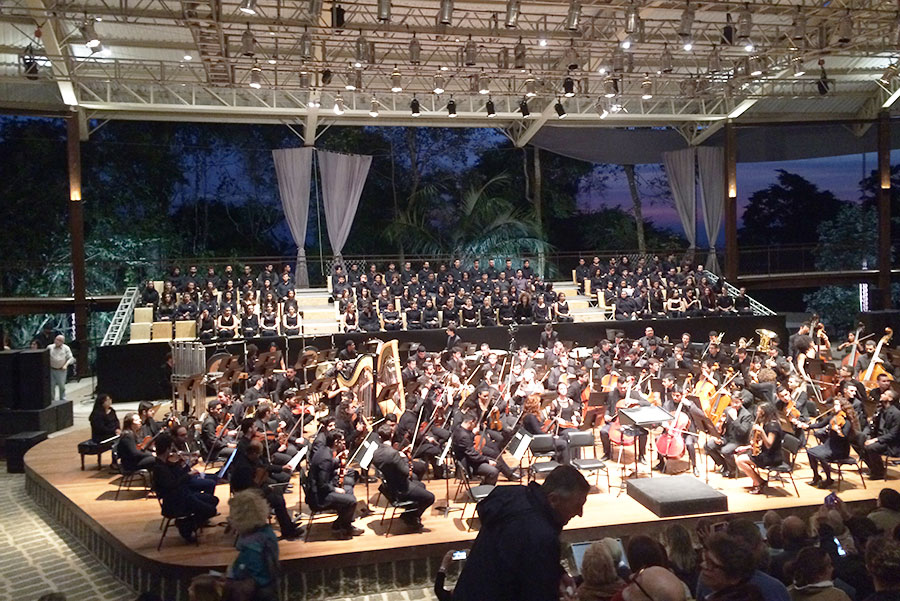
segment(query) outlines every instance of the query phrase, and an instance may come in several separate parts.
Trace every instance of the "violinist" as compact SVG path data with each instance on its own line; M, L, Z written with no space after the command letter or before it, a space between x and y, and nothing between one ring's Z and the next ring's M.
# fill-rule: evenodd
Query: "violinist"
M391 441L393 434L391 426L384 424L377 429L378 436L382 444L375 450L373 457L373 464L382 473L383 484L389 492L392 500L413 502L414 506L403 513L400 518L414 531L419 531L423 529L421 517L424 513L435 501L434 494L428 491L422 483L411 478L412 472L408 457L393 448Z
M127 413L123 419L121 436L117 444L117 453L121 463L123 471L132 472L143 469L151 469L155 463L155 457L149 451L140 449L137 438L142 426L141 418L133 413Z
M430 389L422 388L427 397L417 403L407 402L407 408L398 421L394 434L399 450L408 449L413 464L412 470L417 480L422 480L427 472L427 466L431 464L435 479L441 479L445 476L443 466L439 459L445 445L450 436L449 430L431 422L439 406L442 413L450 408L440 400L443 395L443 388L437 385ZM411 446L415 438L415 448ZM415 429L418 425L418 435Z
M858 418L851 404L847 399L840 396L835 396L833 404L834 415L825 415L813 424L801 424L800 428L812 430L820 444L807 450L810 466L813 472L813 479L807 484L823 489L831 488L834 483L831 477L830 462L838 461L849 457L852 441L860 430ZM820 478L818 470L820 465L826 478Z
M281 532L281 539L288 540L297 540L303 532L292 521L286 507L284 496L284 490L270 474L280 474L290 470L285 466L275 466L265 461L262 443L258 440L253 440L247 446L245 450L237 454L229 471L229 480L232 493L236 493L246 489L253 488L260 490L276 516Z
M485 442L482 450L477 449L475 443L477 417L471 414L466 414L452 436L452 449L454 456L470 474L481 476L483 484L496 484L497 478L501 473L510 481L517 481L521 479L506 463L500 456L500 449L492 442Z
M710 439L705 445L705 449L709 457L711 457L719 468L720 473L727 478L735 478L737 474L735 455L736 450L747 445L754 419L752 414L744 405L739 395L732 395L730 405L724 412L721 423L717 425L720 433L718 437Z
M889 389L881 393L879 401L879 408L865 431L867 439L864 445L865 460L870 470L870 479L884 479L886 470L882 455L900 456L900 409L896 405L897 394L894 390Z
M280 402L284 400L286 391L292 389L295 391L300 390L303 386L302 380L297 376L296 369L292 366L288 366L285 372L284 377L280 379L276 385L273 398L276 402Z
M196 542L196 530L210 519L215 516L218 498L209 493L193 490L190 483L193 473L182 456L176 452L171 434L163 431L156 440L157 457L153 470L154 489L161 501L163 514L183 516L177 519L175 523L182 537L189 542Z
M254 409L260 400L268 400L268 396L265 391L265 380L263 376L259 375L255 375L250 378L249 386L243 396L242 404L245 409ZM234 417L238 422L244 416L242 415Z
M365 434L365 425L363 421L358 418L358 408L356 400L351 391L342 395L342 399L336 410L335 421L336 428L344 433L345 438L344 442L345 446L353 452L361 441Z
M201 425L200 440L203 453L210 461L227 459L234 450L235 444L233 437L236 432L234 421L225 415L222 405L217 399L212 399L207 406L207 414Z
M163 426L150 415L150 411L154 406L152 402L148 401L141 401L138 406L138 417L140 418L142 425L137 435L142 439L148 436L155 437L160 431Z
M575 371L574 366L570 366L569 358L563 353L550 370L546 380L546 384L548 389L552 390L556 389L559 384L567 385L571 377L575 375Z
M200 453L189 434L188 427L182 424L176 424L170 431L172 438L172 449L181 456L188 468L191 468L199 462ZM192 469L188 484L192 491L212 494L219 480L216 474L206 474Z
M363 534L363 530L353 526L357 500L353 493L355 481L355 472L346 470L346 462L348 455L343 432L336 429L327 433L325 443L310 460L310 470L307 494L311 503L318 508L335 510L338 517L332 525L332 530L336 537L346 539Z
M783 459L781 448L784 433L777 417L777 411L773 403L764 403L757 407L756 419L751 429L750 436L750 444L741 446L735 449L736 459L736 464L739 470L751 478L753 485L750 490L751 494L763 494L767 483L759 473L759 468L765 468L781 464Z

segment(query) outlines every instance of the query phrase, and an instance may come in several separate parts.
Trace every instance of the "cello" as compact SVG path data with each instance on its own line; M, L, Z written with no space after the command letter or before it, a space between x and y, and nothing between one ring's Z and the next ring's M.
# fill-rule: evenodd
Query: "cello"
M869 365L860 381L868 392L877 386L877 378L883 374L887 376L889 380L893 380L892 375L883 367L880 352L883 346L891 340L893 333L892 329L886 327L884 336L879 340L871 359Z
M667 459L679 459L684 455L686 447L681 433L686 431L690 424L690 419L688 415L683 412L684 397L678 405L675 415L665 426L665 432L656 439L656 448L660 457Z
M634 435L624 434L617 410L616 418L610 423L609 436L611 442L618 445L628 446L634 443ZM633 387L633 383L629 380L626 396L617 403L617 409L628 408L637 405L640 401L636 399L633 402L630 397ZM640 387L640 382L636 385Z

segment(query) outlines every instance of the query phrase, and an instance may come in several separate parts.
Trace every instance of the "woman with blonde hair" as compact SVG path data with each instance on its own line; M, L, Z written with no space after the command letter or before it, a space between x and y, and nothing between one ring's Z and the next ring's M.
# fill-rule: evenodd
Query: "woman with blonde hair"
M235 545L239 554L228 569L228 576L235 586L229 588L254 588L253 593L245 597L257 601L277 601L279 552L277 537L268 522L269 504L257 489L247 489L237 493L229 500L230 516L230 524L239 535Z
M672 572L682 580L692 592L695 588L699 572L699 565L698 556L693 543L690 532L683 526L679 524L674 524L664 530L661 534L660 541L666 552Z
M583 581L576 591L577 601L604 601L609 600L625 587L626 583L619 577L614 560L607 546L602 542L594 542L585 552L582 562L581 570Z

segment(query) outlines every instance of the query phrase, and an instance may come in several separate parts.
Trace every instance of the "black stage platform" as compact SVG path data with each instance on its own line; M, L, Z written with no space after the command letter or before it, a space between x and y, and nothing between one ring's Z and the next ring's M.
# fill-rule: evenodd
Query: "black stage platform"
M724 334L724 342L734 342L741 336L758 340L757 329L767 329L776 332L783 344L787 339L784 315L760 316L738 316L657 320L603 321L554 324L561 340L575 342L577 346L591 347L607 336L610 329L622 329L628 338L640 338L647 326L652 326L659 337L668 336L673 343L678 342L683 332L689 332L695 342L705 342L711 329ZM116 401L133 401L169 397L168 389L163 380L162 366L170 349L169 341L97 347L97 391L109 393ZM230 341L221 345L210 344L207 348L208 357L222 350L242 356L248 343L255 344L263 353L273 340L282 351L287 350L287 364L293 364L305 346L313 346L320 350L343 346L345 340L352 339L358 343L374 338L424 344L428 351L443 351L446 341L444 329L428 330L264 338L241 341ZM456 332L464 342L480 343L487 342L494 349L509 349L511 342L511 331L505 327L459 328ZM519 326L515 334L515 344L533 348L538 344L543 325Z

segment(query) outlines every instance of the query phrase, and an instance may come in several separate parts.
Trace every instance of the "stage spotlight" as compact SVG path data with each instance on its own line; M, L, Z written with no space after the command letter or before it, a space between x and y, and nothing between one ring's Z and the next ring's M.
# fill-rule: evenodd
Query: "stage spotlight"
M708 73L718 73L722 70L721 61L721 55L719 49L714 44L713 48L708 57L707 65L707 69Z
M391 4L390 0L377 0L377 17L378 21L383 22L389 22L391 19Z
M337 115L343 115L345 111L344 102L341 96L339 94L335 99L333 108L333 112Z
M299 73L299 84L301 88L310 88L310 77L309 73L305 70L301 70Z
M520 12L520 4L519 0L507 0L506 11L505 26L508 28L516 28Z
M470 34L468 39L464 47L464 62L466 66L475 66L477 59L477 46Z
M513 49L514 61L513 65L515 69L526 70L527 50L523 42L521 36Z
M333 78L333 72L329 69L324 69L321 73L321 81L323 86L327 86L332 82Z
M342 29L344 25L345 21L345 9L339 4L336 3L332 5L331 12L331 18L332 22L331 25L333 29Z
M260 89L262 85L261 80L261 70L259 66L254 63L254 66L251 68L250 75L249 87L256 89Z
M434 76L433 81L433 90L434 94L441 94L445 92L444 83L444 77L439 73Z
M750 62L750 69L749 74L753 77L757 77L763 75L765 71L764 57L758 56L759 55L751 57Z
M661 60L660 73L672 73L674 66L674 58L667 45L664 45L664 49L661 56Z
M489 118L496 118L496 113L495 106L492 100L489 98L485 105L486 112Z
M607 107L608 101L604 98L600 98L597 103L597 111L599 115L600 119L606 119L609 115L609 111Z
M478 78L478 90L479 94L485 95L490 92L490 78L482 72Z
M851 42L853 34L853 25L851 13L848 8L843 20L841 20L839 27L838 42L842 44L847 44Z
M95 29L94 23L94 19L86 19L84 23L81 25L80 29L85 41L85 46L90 49L94 49L101 45L101 41Z
M361 30L359 35L356 39L354 47L354 57L353 66L356 68L361 68L367 60L367 56L369 47L368 41Z
M241 55L250 57L254 56L255 52L256 41L248 23L246 30L242 33L241 40Z
M567 115L566 111L559 98L554 107L559 119L564 119Z
M310 59L312 56L312 39L310 33L305 28L304 31L300 38L299 43L299 52L302 59Z
M572 77L568 76L563 80L563 91L565 97L573 97L575 94L575 83Z
M421 48L419 41L417 40L415 32L414 32L409 44L409 62L414 65L420 64Z
M452 0L441 0L440 4L439 13L439 21L441 24L448 25L452 24L453 3Z
M615 78L609 77L604 80L603 84L604 90L604 96L607 98L613 98L619 93L618 82Z
M630 34L625 36L621 42L620 41L619 47L624 50L628 50L632 47L633 39Z
M455 101L451 98L447 104L447 110L449 118L456 118L457 116L456 105Z
M519 110L523 118L527 118L530 114L530 110L528 106L527 101L523 98L519 103Z
M645 73L645 77L641 83L642 99L647 100L652 99L653 95L652 89L653 87L652 81L649 79L649 75Z
M616 47L613 52L612 59L612 71L615 73L623 73L625 70L625 53L620 47Z
M369 115L374 118L378 118L379 114L378 104L376 98L373 96L371 100Z
M529 75L529 76L525 81L525 96L531 98L529 97L534 97L537 95L536 90L536 81L533 76Z
M633 1L632 1L626 10L625 15L624 30L626 34L632 34L638 31L639 23L639 12L638 8Z
M239 10L244 13L250 15L256 15L256 8L257 0L242 0L239 6Z
M391 91L396 93L402 91L401 75L399 71L395 68L391 75Z
M692 29L695 17L695 12L688 1L682 13L677 32L681 39L685 51L690 51L692 48Z
M414 96L410 103L411 116L416 117L420 117L420 104L416 97Z
M692 38L688 37L689 38L682 38L682 46L684 51L687 52L691 52L693 48L693 42Z
M749 4L745 4L743 9L738 14L737 26L738 42L743 47L746 52L751 52L755 49L751 39L752 31L752 14L749 7Z
M807 31L807 16L802 11L802 7L798 4L796 14L793 19L791 27L791 32L790 37L792 40L799 41L805 39Z
M346 76L345 89L349 91L354 91L362 88L362 74L360 70L349 70Z
M567 30L574 31L578 30L581 17L581 4L580 0L570 0L569 6L565 22L565 26Z

